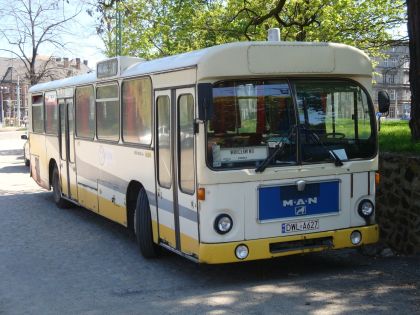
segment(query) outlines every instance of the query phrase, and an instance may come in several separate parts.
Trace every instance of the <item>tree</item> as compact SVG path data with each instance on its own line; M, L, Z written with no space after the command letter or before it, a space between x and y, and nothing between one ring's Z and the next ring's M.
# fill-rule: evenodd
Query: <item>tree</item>
M0 48L1 51L9 52L19 58L25 66L26 70L26 76L31 85L38 83L41 79L49 75L51 71L49 65L52 59L37 63L40 48L44 46L49 46L61 49L65 48L65 44L62 39L62 35L67 32L66 28L66 24L73 19L80 13L80 9L69 10L65 5L65 1L57 0L15 0L13 1L1 0L0 5L3 8L0 12L0 18L2 21L0 28L0 37L8 43L10 47Z
M409 38L410 64L410 70L409 74L411 94L411 118L409 123L413 140L418 141L420 140L420 63L420 4L418 0L407 0L407 5L408 21L407 26Z
M167 55L210 46L226 42L248 40L266 40L266 29L272 27L280 27L283 40L312 41L327 41L340 42L356 46L374 55L392 40L389 31L405 21L404 0L210 0L125 0L123 4L124 15L123 32L123 51L127 54L132 54L148 58ZM112 11L113 6L108 6L108 12ZM111 3L116 0L107 0Z

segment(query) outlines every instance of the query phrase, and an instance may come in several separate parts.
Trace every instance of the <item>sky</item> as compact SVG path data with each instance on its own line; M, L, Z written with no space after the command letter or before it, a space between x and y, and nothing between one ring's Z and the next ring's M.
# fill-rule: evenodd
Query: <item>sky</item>
M66 25L67 32L60 37L62 37L62 41L66 43L66 50L60 50L50 45L46 45L40 46L39 55L44 55L48 56L53 55L57 57L68 57L70 60L78 57L82 60L88 60L88 66L94 68L97 62L106 58L106 57L103 53L105 47L100 37L96 33L95 25L96 21L94 17L89 16L86 11L87 6L81 7L75 7L75 2L70 1L70 6L72 7L66 9L67 15L76 10L80 10L80 14L72 21ZM4 39L0 39L0 48L4 47L9 49L12 47ZM16 57L12 53L6 52L0 50L0 56L5 57ZM12 26L11 22L4 19L0 19L0 27L8 24ZM1 5L5 0L0 0Z

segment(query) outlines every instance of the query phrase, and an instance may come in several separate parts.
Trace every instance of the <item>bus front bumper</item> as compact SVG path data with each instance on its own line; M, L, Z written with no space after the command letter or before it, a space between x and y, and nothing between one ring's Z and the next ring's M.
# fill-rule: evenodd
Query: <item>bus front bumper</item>
M201 243L199 249L199 262L202 263L212 264L231 263L235 262L257 260L304 253L315 252L332 249L351 248L358 247L364 245L376 243L379 238L379 230L378 225L372 225L370 226L358 227L329 231L300 235L287 236L235 242L211 244L207 243ZM235 254L235 250L238 245L247 245L250 254L244 259L238 259ZM353 245L350 235L354 231L360 231L362 238L359 244Z

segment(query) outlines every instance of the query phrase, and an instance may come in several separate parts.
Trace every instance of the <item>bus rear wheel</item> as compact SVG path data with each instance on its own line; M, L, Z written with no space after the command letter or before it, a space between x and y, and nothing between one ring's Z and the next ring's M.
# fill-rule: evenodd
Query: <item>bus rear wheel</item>
M60 179L58 170L57 166L55 166L53 171L52 178L53 198L56 205L60 208L68 208L69 206L69 202L62 198L62 194L61 190Z
M153 234L151 216L150 208L148 200L147 195L144 188L141 188L138 195L134 217L134 229L138 246L142 255L146 258L156 258L159 254L159 250L158 246L153 241Z

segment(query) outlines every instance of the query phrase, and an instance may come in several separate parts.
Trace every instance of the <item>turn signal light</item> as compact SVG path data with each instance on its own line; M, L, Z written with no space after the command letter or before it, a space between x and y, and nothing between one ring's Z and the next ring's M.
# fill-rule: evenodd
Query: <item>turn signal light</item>
M380 181L380 176L379 172L376 172L375 175L375 184L378 185L379 185Z
M205 199L205 188L199 188L197 192L197 196L198 200L204 201Z

